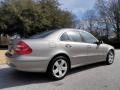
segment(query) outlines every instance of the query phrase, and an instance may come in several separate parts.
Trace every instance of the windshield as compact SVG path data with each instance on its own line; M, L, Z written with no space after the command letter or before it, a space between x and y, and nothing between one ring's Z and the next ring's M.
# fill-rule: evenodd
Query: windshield
M50 35L56 31L54 30L50 30L52 31L47 31L40 33L34 35L29 38L29 39L33 39L44 38Z

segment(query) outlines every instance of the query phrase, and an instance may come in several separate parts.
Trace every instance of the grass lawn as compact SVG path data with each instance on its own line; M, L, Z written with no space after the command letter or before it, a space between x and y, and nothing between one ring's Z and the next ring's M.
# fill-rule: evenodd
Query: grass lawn
M7 62L5 54L6 50L0 50L0 64L5 64Z

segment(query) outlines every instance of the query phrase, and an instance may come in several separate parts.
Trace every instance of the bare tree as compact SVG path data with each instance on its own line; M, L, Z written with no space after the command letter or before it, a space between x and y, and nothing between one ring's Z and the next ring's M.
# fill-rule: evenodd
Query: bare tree
M97 1L96 5L99 11L100 15L103 20L103 23L105 23L107 32L107 38L109 36L109 32L110 28L114 28L114 30L116 34L118 40L120 41L120 0L97 0Z
M96 14L96 12L93 8L92 10L87 10L84 14L84 16L80 22L79 27L81 29L86 30L98 37L100 33L99 27L98 26L98 22L99 20Z
M86 20L86 29L90 31L91 33L94 28L94 26L96 18L94 10L88 10L84 13L84 17L83 18L85 22Z

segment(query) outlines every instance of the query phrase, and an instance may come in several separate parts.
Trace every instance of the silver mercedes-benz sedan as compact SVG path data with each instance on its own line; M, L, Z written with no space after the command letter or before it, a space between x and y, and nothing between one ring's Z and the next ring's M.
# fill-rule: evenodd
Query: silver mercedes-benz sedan
M35 72L47 72L48 75L52 78L58 80L64 78L68 71L69 69L88 64L90 64L103 61L107 63L105 64L112 64L114 60L114 54L115 56L114 49L112 46L105 44L101 41L97 40L93 35L85 31L77 29L58 29L60 30L56 30L48 31L31 36L29 39L25 39L21 40L18 39L10 41L9 48L6 54L8 61L8 65L13 68L20 71Z

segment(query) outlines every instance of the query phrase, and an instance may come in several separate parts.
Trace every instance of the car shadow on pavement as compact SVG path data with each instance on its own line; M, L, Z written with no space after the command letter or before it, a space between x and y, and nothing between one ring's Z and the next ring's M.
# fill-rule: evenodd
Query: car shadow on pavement
M16 71L10 68L2 68L4 69L0 69L0 89L8 88L13 87L26 85L33 84L42 83L46 83L53 82L53 80L52 80L45 75L46 74L40 73L32 73L24 72ZM68 74L70 76L72 74L76 73L90 69L95 68L100 66L104 66L106 64L102 63L95 63L97 64L93 64L80 67L72 69Z
M104 62L98 62L100 63L96 63L87 65L74 68L69 71L68 75L69 75L80 72L91 69L96 68L101 66L105 66L107 64Z
M30 84L41 83L49 83L51 81L48 77L47 78L45 74L41 73L36 73L22 72L14 70L10 68L6 68L4 69L0 69L0 90L6 88L14 87L17 86L21 86Z

